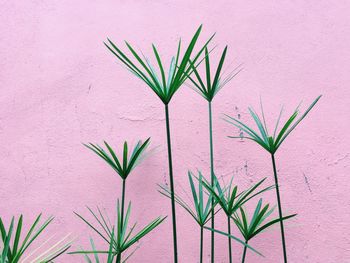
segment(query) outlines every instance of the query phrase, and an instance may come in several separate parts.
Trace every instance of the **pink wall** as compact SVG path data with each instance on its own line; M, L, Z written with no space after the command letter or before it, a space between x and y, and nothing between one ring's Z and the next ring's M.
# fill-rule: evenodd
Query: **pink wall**
M252 105L258 107L261 94L267 113L275 112L283 103L290 112L303 98L306 105L320 94L324 96L302 125L291 135L277 154L284 208L288 212L298 212L298 217L287 224L287 242L289 249L290 262L350 263L350 232L349 149L350 55L350 3L346 1L266 1L262 4L255 1L59 1L8 1L2 4L0 49L1 55L0 69L2 91L0 95L0 214L7 219L20 213L31 219L39 212L55 215L56 220L50 232L62 235L71 232L78 238L76 244L86 244L89 231L73 214L73 210L87 215L84 205L106 207L113 215L113 207L120 190L120 181L109 167L81 145L81 142L101 142L105 139L116 147L126 139L133 141L151 136L153 146L161 145L159 152L148 159L132 174L128 182L127 197L133 201L133 219L143 225L159 214L170 214L170 202L157 193L155 184L167 181L165 127L162 104L146 86L119 66L101 42L108 36L121 45L125 38L146 53L151 53L150 43L157 43L163 57L169 57L175 52L176 43L180 36L187 42L199 24L205 24L201 40L216 32L217 56L225 44L229 45L228 61L233 63L231 68L243 61L245 70L218 94L214 102L214 131L217 174L228 177L235 174L237 183L243 187L266 176L273 182L269 157L263 150L249 142L238 142L225 137L237 131L219 118L222 113L241 114L243 120L248 120L247 106ZM198 167L208 174L208 158L207 106L203 98L184 86L173 98L171 109L176 187L188 191L186 171ZM157 231L143 240L131 262L172 262L171 220L167 220ZM198 251L196 226L185 212L178 208L179 248L180 262L196 262ZM251 243L267 257L262 259L249 252L248 262L281 262L280 230L276 226ZM217 262L226 262L226 238L217 237ZM83 262L80 256L65 256L58 262ZM241 247L234 242L234 255L240 255ZM274 193L269 193L267 199L275 203Z

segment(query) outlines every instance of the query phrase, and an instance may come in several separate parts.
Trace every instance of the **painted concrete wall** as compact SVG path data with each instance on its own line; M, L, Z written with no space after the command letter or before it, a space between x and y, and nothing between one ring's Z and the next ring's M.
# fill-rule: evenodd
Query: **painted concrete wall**
M168 58L175 53L177 40L181 37L186 43L200 23L204 24L202 41L217 31L214 43L219 45L213 55L218 56L225 44L229 45L227 70L244 62L244 71L222 90L214 101L214 128L216 173L227 181L233 174L237 183L243 188L264 177L272 184L272 171L268 154L251 142L228 139L227 135L238 134L237 130L220 119L224 112L248 122L247 106L259 107L260 95L272 124L282 103L289 113L303 99L304 107L320 94L324 95L318 105L288 139L277 154L284 209L290 213L298 212L298 217L286 225L290 262L350 263L349 139L350 27L350 3L345 1L230 1L9 1L2 4L1 18L0 106L0 215L8 220L11 216L23 213L28 221L41 211L47 216L53 214L57 218L47 233L62 236L68 232L77 237L76 245L86 245L90 232L73 214L74 210L88 217L85 205L105 207L112 217L116 198L120 192L120 180L108 166L81 145L82 141L100 143L105 139L117 148L126 139L135 142L140 138L152 137L152 146L159 146L158 152L145 161L131 176L127 188L127 199L133 202L132 219L142 225L158 215L170 215L170 202L157 193L155 184L168 182L164 113L162 104L146 86L121 67L101 43L108 37L120 44L127 39L146 54L151 54L150 43L157 44L164 58ZM208 176L208 150L207 105L203 99L185 85L175 96L170 106L171 111L176 187L181 193L188 192L186 169L200 169ZM172 262L171 220L167 220L159 229L143 240L130 262ZM197 262L199 233L193 221L184 211L178 208L179 248L180 262ZM281 262L281 248L279 230L276 226L251 243L266 256L262 259L249 252L247 262ZM226 262L226 238L217 237L217 262ZM58 262L83 262L80 256L65 256ZM275 196L273 192L266 194L265 199L275 204ZM242 248L234 243L234 255L239 256ZM225 220L221 219L220 229L225 229Z

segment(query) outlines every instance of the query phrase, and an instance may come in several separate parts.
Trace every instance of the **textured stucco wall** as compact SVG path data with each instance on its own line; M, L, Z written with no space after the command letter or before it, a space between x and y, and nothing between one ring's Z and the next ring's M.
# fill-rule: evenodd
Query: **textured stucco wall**
M272 172L268 154L252 143L235 141L225 137L238 131L220 119L221 114L240 115L243 120L248 120L247 105L258 107L260 94L272 121L277 117L274 113L284 104L289 113L302 99L307 105L319 94L325 95L308 117L287 140L277 155L284 209L288 212L298 212L298 217L286 225L290 262L350 263L349 137L350 29L350 1L344 1L146 1L11 1L3 2L1 11L0 72L1 91L0 96L0 214L8 220L11 215L24 213L28 220L41 211L46 215L54 214L57 219L49 232L63 235L70 232L78 238L76 244L86 244L90 232L73 214L73 210L88 215L84 206L104 206L112 216L115 200L120 192L120 181L109 167L81 145L81 142L101 142L105 139L115 146L121 145L124 139L133 141L151 136L153 146L160 146L159 151L148 159L132 174L128 183L127 198L133 202L132 220L144 224L157 215L170 213L170 203L156 192L156 184L168 181L167 168L164 111L159 100L146 86L117 64L115 60L102 44L107 36L121 44L125 38L147 53L151 52L150 43L157 43L163 57L169 57L175 52L177 40L181 37L187 42L199 24L204 23L202 40L216 31L217 56L225 44L229 45L228 61L232 62L231 68L243 62L245 70L221 91L214 101L214 127L216 173L227 178L233 174L241 188L266 176L272 184ZM199 168L208 174L208 148L207 105L203 99L187 87L183 87L175 96L171 104L171 111L176 187L188 192L186 170ZM172 262L172 242L170 218L155 232L142 241L131 262ZM197 262L198 248L198 233L192 220L183 210L178 209L179 248L180 262ZM267 258L261 258L249 253L248 262L281 262L281 248L279 230L277 226L253 241L252 245L264 253ZM217 237L217 262L226 262L226 238ZM80 256L65 256L58 262L83 262ZM234 254L238 256L242 248L233 242ZM266 194L266 199L275 202L274 192Z

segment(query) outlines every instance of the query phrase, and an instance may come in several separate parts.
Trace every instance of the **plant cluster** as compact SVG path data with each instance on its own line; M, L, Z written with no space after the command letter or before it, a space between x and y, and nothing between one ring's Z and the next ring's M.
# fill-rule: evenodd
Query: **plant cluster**
M301 116L298 107L281 126L282 108L272 134L268 131L263 107L261 102L261 116L252 108L247 108L256 128L251 127L239 119L225 114L224 120L238 128L241 135L228 137L251 140L264 148L271 157L274 184L266 186L265 177L245 189L241 189L231 177L227 183L221 183L214 168L213 101L220 90L243 69L239 66L226 75L223 70L228 50L226 45L222 52L217 67L213 68L210 45L215 33L198 48L198 42L202 29L200 25L183 52L181 38L178 43L176 53L171 59L167 70L156 46L152 44L155 65L142 52L138 52L126 41L127 53L109 39L104 43L108 49L127 70L140 79L157 95L164 107L169 179L170 185L158 185L158 191L164 196L170 199L171 209L173 248L173 263L179 262L176 211L176 204L187 212L199 226L199 262L203 262L204 248L203 250L204 231L210 231L211 263L215 262L215 242L216 234L226 236L228 244L228 262L232 263L232 240L242 248L241 262L245 262L248 250L262 256L262 253L250 245L250 240L273 225L279 223L282 243L283 261L287 263L287 251L284 222L297 214L283 215L280 188L276 160L276 152L285 140L317 103L321 96L317 98ZM120 156L107 141L102 146L91 143L84 145L108 164L121 179L121 195L116 201L116 216L112 220L106 211L98 207L95 211L87 206L90 219L80 213L75 213L105 244L104 248L96 248L94 239L90 238L91 249L81 248L68 254L82 254L87 262L127 262L137 249L134 245L161 224L167 217L158 216L140 230L136 232L136 223L130 225L131 209L131 201L127 202L126 189L127 180L132 172L147 155L150 142L149 138L144 141L140 141L130 150L130 144L124 142ZM170 128L170 120L169 108L173 97L183 84L189 86L202 96L208 103L208 144L210 163L210 175L207 179L199 169L196 174L188 170L188 179L191 192L192 202L186 201L175 189L175 176L173 170L173 157ZM22 232L23 216L20 216L16 228L14 217L7 228L0 217L1 244L0 263L20 263L24 257L30 262L51 262L70 248L72 241L67 236L39 253L41 246L29 253L27 250L53 219L52 216L40 225L40 214L23 239ZM263 201L261 195L273 189L276 193L278 217L272 218L275 207ZM222 228L216 224L215 218L221 215L227 219L227 230L218 230ZM247 207L247 203L258 197L260 198L251 212ZM233 236L232 226L236 226L242 237Z
M224 48L218 64L213 75L209 45L215 34L208 39L198 52L193 52L203 26L200 26L194 35L181 60L180 58L181 40L179 42L176 55L171 59L168 75L166 75L160 54L156 47L152 45L153 51L157 65L153 66L149 58L142 54L138 54L129 43L125 42L130 54L129 56L109 38L105 45L126 68L152 89L161 100L165 106L166 133L167 137L170 187L160 185L159 192L171 200L172 209L173 247L174 262L178 261L176 212L175 202L185 209L198 224L200 228L200 263L203 259L203 229L208 229L212 232L211 237L211 262L215 261L215 238L214 233L220 233L228 236L229 262L232 262L232 251L231 238L244 245L244 254L242 261L244 262L247 248L259 254L255 249L248 245L248 241L263 230L276 223L280 224L284 262L287 262L287 256L283 221L296 215L283 216L275 157L275 153L282 143L310 111L321 97L319 96L299 119L297 119L299 112L298 107L277 134L282 111L279 116L273 135L269 135L262 106L262 120L253 109L249 108L249 112L257 126L257 131L235 118L227 115L225 119L242 131L246 135L238 137L255 141L271 154L275 184L258 190L265 179L245 190L238 192L238 186L233 186L232 180L227 186L221 186L215 174L214 165L213 134L212 107L213 100L223 86L241 71L240 66L225 76L222 69L226 58L228 47ZM175 192L170 129L169 104L174 94L187 79L186 85L190 86L208 102L210 169L210 181L206 180L201 173L195 177L199 184L196 190L192 172L188 173L190 186L192 193L194 209L180 196ZM268 210L269 203L261 210L262 200L257 205L249 226L244 208L244 204L256 196L272 189L276 190L279 217L266 223L265 222L273 210ZM217 230L215 224L216 206L225 213L228 222L227 233ZM231 221L233 221L244 237L244 241L231 235ZM205 65L204 76L201 76L199 68L201 64ZM211 227L205 225L210 221Z

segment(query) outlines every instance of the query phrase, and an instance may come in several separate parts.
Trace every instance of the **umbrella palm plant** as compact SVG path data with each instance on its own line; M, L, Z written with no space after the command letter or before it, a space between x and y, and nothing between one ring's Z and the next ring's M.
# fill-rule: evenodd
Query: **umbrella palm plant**
M264 182L266 178L262 179L257 183L246 190L238 193L238 186L233 184L233 177L230 182L226 187L222 187L219 182L216 176L214 176L214 186L212 187L210 183L206 181L204 183L205 188L208 190L224 212L227 217L227 232L228 236L229 258L229 262L232 263L232 248L231 239L238 239L231 235L231 218L234 213L243 205L254 197L260 194L273 188L273 186L270 186L258 191L259 186ZM209 229L215 232L221 233L220 231L216 231L213 229Z
M195 77L189 76L189 79L192 83L191 87L204 98L208 102L209 124L209 137L210 159L211 182L211 186L215 185L214 184L214 166L213 139L212 116L212 101L220 89L231 80L234 76L238 74L240 70L238 71L235 70L227 76L223 78L221 73L226 56L227 50L227 45L223 51L217 68L215 72L214 78L215 79L211 80L211 73L210 58L209 53L207 48L205 48L205 78L201 77L198 71L196 66L192 63L191 64L192 69L194 73ZM215 256L215 244L214 231L211 234L211 262L214 262ZM214 229L215 227L214 209L212 209L211 220L211 228ZM212 200L212 205L214 205L215 200Z
M2 244L0 252L0 263L17 263L26 260L29 262L51 262L51 261L67 251L70 247L72 242L68 235L59 241L52 245L47 246L43 250L43 246L48 244L52 238L47 239L34 249L30 251L28 251L32 244L42 233L53 220L55 218L50 217L40 224L41 214L38 215L26 234L23 233L23 215L20 216L15 227L15 218L13 217L7 230L2 219L0 217L0 228Z
M121 254L153 230L164 221L166 217L158 217L152 221L137 233L133 234L136 224L136 223L129 228L129 221L131 210L131 202L129 204L124 218L123 216L118 199L117 206L117 215L116 222L113 226L108 216L103 214L103 212L98 208L98 213L93 212L93 210L89 208L88 209L96 221L98 226L94 226L94 224L86 219L78 213L74 213L82 220L104 240L108 245L108 250L96 250L92 241L92 250L82 250L69 253L72 254L84 254L87 261L88 254L93 254L98 263L98 254L108 254L108 262L112 262L116 256L116 263L121 263ZM134 253L132 252L122 261L124 262Z
M277 223L281 221L281 220L285 220L290 218L296 216L296 214L286 216L281 219L280 218L274 219L265 223L267 219L272 213L274 210L274 208L269 209L270 204L263 205L262 199L260 199L257 204L254 213L249 223L248 215L244 208L240 206L239 212L234 213L232 217L235 223L245 240L245 242L247 245L249 240L250 240L264 230ZM242 263L244 263L246 256L247 249L246 245L243 250Z
M92 262L99 263L104 262L104 260L100 258L101 251L97 250L95 246L95 244L92 238L90 238L90 242L92 249L91 251L88 251L88 253L84 254L85 261L88 263L94 263ZM115 255L113 249L113 243L114 233L114 229L112 229L111 239L110 239L109 243L109 247L108 251L104 251L103 255L104 254L107 254L107 259L106 263L113 263L116 256ZM126 257L122 262L125 263L133 254L136 249ZM88 255L93 254L93 260L91 260L90 256Z
M129 149L128 144L125 140L123 147L123 151L122 158L118 158L115 152L109 144L105 141L106 150L101 147L101 146L90 143L84 145L95 153L111 166L114 171L121 177L122 181L122 190L121 213L121 218L120 222L124 223L124 212L125 198L126 180L133 169L144 159L146 151L150 141L149 137L145 142L139 141L133 149L131 155L129 153ZM121 259L121 253L118 254L118 261L122 260Z
M90 252L93 254L94 258L93 256L94 261L92 261L89 255L90 253L84 254L85 261L88 263L94 263L92 262L98 263L102 262L102 261L99 256L100 252L96 249L95 244L92 238L90 238L90 242L92 249ZM106 254L107 254L107 259L106 263L112 263L114 262L115 254L113 254L113 243L114 229L112 229L112 236L109 242L109 248ZM126 262L126 260L122 261L125 262Z
M173 96L186 80L193 70L190 63L196 64L207 45L213 37L214 35L208 40L195 56L191 59L195 45L199 37L202 27L201 25L194 35L185 52L182 58L180 58L181 46L181 40L179 41L176 56L171 59L168 76L166 76L162 61L155 45L152 45L153 50L161 76L161 78L158 77L158 73L151 64L148 58L138 54L128 42L125 42L127 47L131 54L130 58L109 39L104 44L117 58L120 61L125 65L127 69L137 77L144 81L160 99L163 103L165 107L165 112L166 128L168 155L169 173L171 196L172 218L173 234L174 256L174 262L177 262L177 246L176 223L176 217L174 192L174 184L172 162L171 140L170 133L169 108L169 104Z
M189 170L188 176L192 194L195 209L192 209L190 205L185 201L179 195L175 194L175 201L190 214L200 227L200 263L204 262L203 261L203 231L204 227L211 218L211 212L215 209L216 202L212 203L212 195L210 192L206 201L204 200L203 181L203 176L201 172L199 172L198 181L198 189L197 191L193 181L193 175ZM160 185L160 189L159 192L165 196L171 198L171 192L169 188L165 186Z
M280 222L281 237L282 241L284 262L287 263L287 254L284 230L283 217L283 213L281 203L279 188L277 171L276 167L275 154L283 142L288 136L298 125L307 115L315 105L322 96L318 96L302 115L298 119L299 112L299 108L298 106L282 127L278 133L277 132L280 120L283 111L283 107L281 110L277 121L275 127L273 135L269 134L266 123L263 108L261 103L262 120L258 115L252 108L248 108L250 114L256 124L259 131L256 131L252 128L235 118L226 115L226 121L232 124L247 134L244 136L229 136L232 138L246 138L253 141L257 143L265 149L271 156L272 164L273 168L277 199Z

